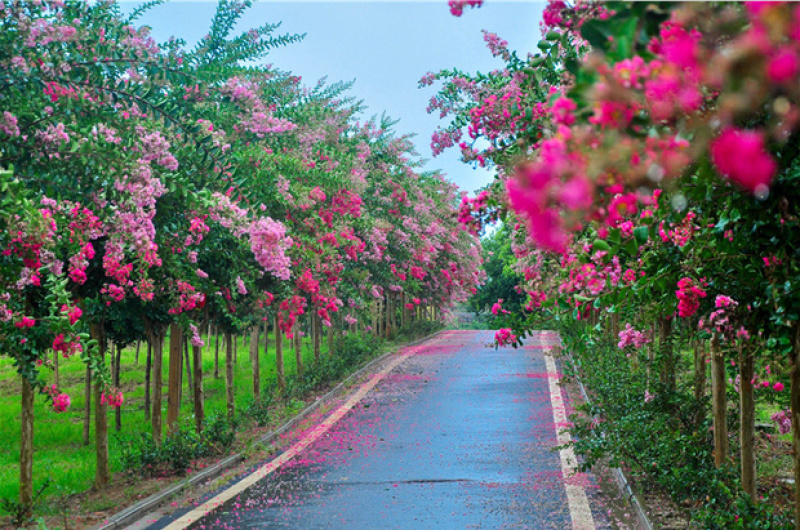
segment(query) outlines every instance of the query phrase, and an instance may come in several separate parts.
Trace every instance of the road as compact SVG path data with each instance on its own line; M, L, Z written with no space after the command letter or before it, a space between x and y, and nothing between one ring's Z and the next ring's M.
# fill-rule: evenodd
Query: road
M320 417L315 425L285 439L287 452L235 486L208 496L203 502L158 521L151 529L215 528L384 529L449 528L586 529L628 526L609 522L609 510L593 474L572 474L575 463L571 449L558 449L569 437L563 430L570 407L567 391L558 384L557 361L550 354L559 337L546 331L528 340L525 348L496 350L489 345L494 337L491 331L446 331L427 342L394 355L387 366L336 404L330 416Z

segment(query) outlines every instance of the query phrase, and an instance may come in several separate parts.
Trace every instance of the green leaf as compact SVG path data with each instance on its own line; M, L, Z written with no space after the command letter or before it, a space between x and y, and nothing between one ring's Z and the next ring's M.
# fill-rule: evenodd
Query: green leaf
M634 237L636 241L639 245L644 245L647 241L649 236L649 232L647 227L636 227L633 232L634 233Z
M581 36L587 41L596 49L602 51L606 51L609 46L609 37L611 36L605 22L594 20L586 20L581 27Z
M639 245L636 240L637 239L631 239L624 245L624 249L632 256L636 256L638 253Z
M593 243L593 251L610 251L611 247L610 247L609 243L604 240L600 239L596 239Z

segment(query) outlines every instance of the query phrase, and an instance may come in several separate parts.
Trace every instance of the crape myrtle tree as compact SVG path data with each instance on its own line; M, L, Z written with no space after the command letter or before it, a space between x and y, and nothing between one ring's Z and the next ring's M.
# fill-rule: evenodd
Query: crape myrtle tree
M415 295L410 303L446 311L480 282L478 240L456 224L456 189L439 175L418 174L409 143L383 128L353 123L361 106L343 94L348 84L304 86L295 75L258 65L271 48L298 40L299 36L272 36L278 25L265 25L240 34L233 32L249 2L221 2L208 34L191 50L176 38L158 46L136 22L149 4L126 16L116 4L47 1L0 3L0 185L0 249L0 352L12 358L21 382L20 508L29 516L33 498L33 399L39 390L59 413L70 406L70 398L50 382L59 358L79 357L87 366L87 410L85 440L89 437L88 397L95 403L96 487L105 487L110 479L107 407L119 408L125 402L118 381L121 346L145 338L152 350L152 430L155 441L162 437L162 365L167 362L168 427L178 422L184 341L192 346L194 412L198 431L203 427L201 329L210 322L225 335L228 415L234 416L232 337L274 316L278 343L299 329L298 317L310 312L313 334L335 323L333 316L347 309L338 326L369 317L373 298L395 293L384 306L386 322L395 322L405 290ZM114 355L116 379L107 371L109 353ZM168 331L170 344L166 361L162 354ZM254 395L259 391L258 371L254 369Z
M682 423L683 451L663 473L650 467L650 474L677 497L706 509L697 511L710 526L730 528L773 522L776 526L790 524L759 504L753 439L755 399L790 407L774 416L782 433L793 430L795 484L800 484L800 354L797 276L797 117L800 11L792 4L689 4L567 3L555 1L545 8L538 51L521 58L493 33L484 34L491 53L505 61L505 68L485 74L444 71L424 77L422 85L443 82L429 108L451 121L431 138L434 150L458 146L466 162L493 167L499 175L486 194L464 198L459 219L475 231L484 223L501 217L513 230L510 238L527 303L525 309L506 315L507 326L497 333L498 344L518 344L542 318L560 321L572 348L582 350L581 343L615 342L620 354L614 364L629 368L626 383L645 392L638 402L611 403L602 400L584 431L585 449L606 448L643 469L658 459L659 444L635 443L635 432L613 442L591 428L599 418L620 419L628 407L643 412L669 404ZM695 489L680 486L682 473L720 467ZM727 398L738 399L737 434L728 432ZM691 374L676 373L684 348L694 352ZM796 486L794 525L800 529L800 486ZM705 436L706 405L711 405L711 438ZM707 365L711 368L711 396L706 396ZM602 372L604 359L596 355L593 371ZM683 379L693 392L680 394ZM450 3L459 14L465 2ZM736 470L733 482L725 470Z

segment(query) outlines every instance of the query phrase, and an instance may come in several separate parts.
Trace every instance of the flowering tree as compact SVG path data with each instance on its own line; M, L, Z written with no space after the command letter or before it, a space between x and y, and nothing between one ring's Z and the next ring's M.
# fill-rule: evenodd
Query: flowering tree
M521 278L519 290L529 295L525 311L505 317L511 328L499 332L498 343L515 343L543 317L588 325L585 340L602 340L592 329L603 321L612 340L627 353L633 371L668 395L675 392L681 339L695 349L693 383L696 402L704 403L706 341L710 341L715 465L722 468L729 458L725 387L732 384L740 398L739 464L742 489L755 502L754 396L783 403L783 383L770 375L769 366L790 365L795 455L800 444L800 396L796 280L794 272L797 132L795 84L797 80L796 7L787 4L661 5L551 2L545 10L539 53L520 60L496 35L485 35L491 53L505 60L508 67L483 77L450 70L426 76L422 84L445 81L430 107L453 121L433 137L434 149L459 146L466 161L494 167L499 175L487 194L463 201L460 216L464 225L478 231L482 221L502 218L515 229L510 239ZM727 382L725 355L739 368L738 376ZM795 498L795 524L800 525L800 495ZM721 525L749 524L732 515ZM651 344L651 330L658 331L657 347ZM470 140L459 144L466 126ZM648 404L655 394L644 392ZM622 331L619 319L629 319Z
M250 2L221 3L208 35L190 50L175 39L160 45L135 23L147 6L126 17L115 3L92 4L49 1L0 3L0 169L0 249L0 352L13 358L22 384L22 443L20 505L29 516L32 500L33 395L39 389L60 413L71 401L47 376L57 372L57 357L81 357L94 379L97 488L110 482L106 406L120 408L125 400L104 362L109 337L119 346L146 337L153 350L152 431L158 441L162 432L162 349L169 328L167 425L172 427L178 419L182 344L185 336L193 347L195 420L199 431L203 422L201 326L212 320L227 336L226 382L229 415L235 414L231 337L276 314L277 340L297 334L302 314L311 313L317 353L320 328L335 325L334 314L344 312L348 327L368 318L372 300L393 292L386 323L408 314L400 302L408 291L412 305L447 310L481 280L476 237L455 227L456 190L439 175L420 174L408 140L393 137L389 124L355 124L358 109L343 94L348 84L302 86L298 77L267 67L253 66L273 48L299 40L295 35L273 36L277 25L268 24L237 35L234 31ZM261 383L254 365L254 392L257 398Z

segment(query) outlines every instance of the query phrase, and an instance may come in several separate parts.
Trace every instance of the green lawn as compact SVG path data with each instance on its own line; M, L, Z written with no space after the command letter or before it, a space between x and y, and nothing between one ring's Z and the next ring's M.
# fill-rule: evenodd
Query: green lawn
M44 496L58 496L84 491L92 485L95 468L93 437L89 446L82 446L85 365L77 358L60 360L61 389L70 395L72 402L70 410L57 415L41 396L37 398L35 412L35 427L34 484L35 490L49 478L52 482ZM0 432L6 445L0 456L0 498L17 499L18 493L20 386L19 379L9 359L0 357ZM144 390L146 345L142 344L138 366L134 361L134 347L123 349L120 378L125 400L122 410L122 429L118 436L128 438L150 430L149 421L144 421ZM220 379L214 379L214 336L204 349L203 367L206 414L225 414L224 343L220 336ZM236 344L238 361L235 367L236 405L239 412L252 401L252 373L249 358L249 336L243 345L242 337L237 337ZM263 333L260 340L260 364L262 381L275 380L275 362L274 333L270 333L269 351L265 355ZM115 438L113 409L109 406L110 459L112 472L121 470L118 445ZM296 373L296 360L288 340L284 340L284 355L286 376ZM191 418L193 410L185 372L181 418ZM166 421L167 340L165 344L163 375L164 388L162 410ZM304 364L308 365L313 359L310 340L307 336L302 344ZM327 342L322 340L323 353Z

